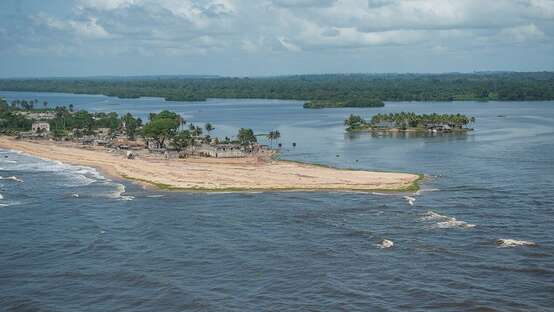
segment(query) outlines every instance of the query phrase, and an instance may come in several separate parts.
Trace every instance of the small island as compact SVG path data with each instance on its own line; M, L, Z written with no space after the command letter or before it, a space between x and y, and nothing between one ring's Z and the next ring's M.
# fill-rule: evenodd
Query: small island
M376 99L368 99L358 98L360 99L336 100L313 100L306 102L303 106L304 108L309 109L335 108L352 108L383 107L385 106L384 102L380 100Z
M418 132L441 133L464 133L473 129L466 126L475 122L475 118L460 114L423 114L419 115L412 112L408 113L402 111L401 113L377 114L373 116L369 122L365 120L360 116L351 114L344 122L347 132L369 131L370 132Z
M241 128L233 138L218 138L211 135L215 128L210 122L202 127L188 122L175 112L165 111L149 114L147 123L129 113L120 116L116 113L94 113L63 106L50 108L48 103L31 100L14 101L10 104L0 98L0 147L22 151L31 155L77 165L92 166L113 177L126 179L165 190L215 192L234 191L412 191L417 189L417 183L421 177L416 174L376 172L357 170L339 169L276 159L279 150L259 143L258 138L265 137L272 145L282 137L278 129L265 134L256 134L250 128Z

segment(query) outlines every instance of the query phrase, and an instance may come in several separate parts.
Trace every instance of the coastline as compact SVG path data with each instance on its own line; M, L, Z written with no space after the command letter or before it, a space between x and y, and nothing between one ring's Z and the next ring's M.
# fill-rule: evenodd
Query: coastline
M143 155L131 160L118 153L112 153L102 148L87 148L80 146L49 141L32 141L18 140L5 136L0 136L0 147L21 151L30 155L74 165L83 165L97 168L108 176L132 181L145 186L153 186L161 190L192 192L233 192L266 191L351 191L363 192L382 191L400 192L417 190L421 176L417 174L377 172L333 168L326 166L301 163L292 161L271 159L271 157L221 158L164 159L147 155Z

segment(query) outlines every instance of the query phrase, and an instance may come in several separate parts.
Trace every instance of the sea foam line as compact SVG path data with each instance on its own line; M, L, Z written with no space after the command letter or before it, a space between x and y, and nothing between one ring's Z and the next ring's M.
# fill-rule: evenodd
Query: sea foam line
M533 247L538 245L535 242L522 240L508 239L499 239L495 242L499 248L508 248L513 247L528 246Z
M24 181L22 179L18 178L15 176L5 177L1 177L0 175L0 180L12 180L16 182L23 183Z
M419 219L422 221L437 221L433 227L442 229L453 228L472 228L476 226L475 224L471 224L464 221L458 220L455 218L444 215L442 215L432 211L428 211Z

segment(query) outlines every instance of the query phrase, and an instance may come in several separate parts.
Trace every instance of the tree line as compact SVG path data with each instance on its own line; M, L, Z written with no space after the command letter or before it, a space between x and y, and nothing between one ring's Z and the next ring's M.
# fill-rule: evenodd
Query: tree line
M101 94L123 98L152 97L161 97L171 101L203 101L209 98L244 98L283 99L313 101L313 105L318 106L318 101L331 101L331 103L346 103L350 105L365 105L382 101L439 101L472 100L482 101L495 100L505 101L526 100L554 100L554 72L487 72L467 74L458 73L440 74L381 74L303 75L264 78L196 77L149 77L121 79L94 78L82 79L0 79L0 90L13 91L58 92L86 94Z
M131 140L135 140L136 136L141 136L156 143L157 147L172 147L179 151L200 143L228 144L233 143L244 145L250 145L258 142L252 129L246 128L239 129L235 140L227 137L221 140L217 138L211 138L211 132L216 129L211 123L207 123L202 127L188 122L177 113L165 110L159 113L150 113L146 123L129 113L120 116L114 112L107 113L101 112L89 112L85 110L75 111L72 106L57 106L46 110L54 115L52 119L48 120L52 135L56 138L71 136L79 138L85 136L94 135L96 130L107 127L113 133L125 134ZM33 120L23 113L44 112L44 110L34 109L23 109L24 105L12 105L0 97L0 133L15 134L22 131L30 131ZM265 136L272 142L280 138L280 131L272 131ZM19 100L15 103L29 103L31 102Z

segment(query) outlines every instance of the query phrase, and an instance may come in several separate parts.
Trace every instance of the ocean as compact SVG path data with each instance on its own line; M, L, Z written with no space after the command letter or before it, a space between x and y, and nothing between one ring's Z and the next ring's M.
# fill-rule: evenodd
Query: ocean
M78 109L136 114L146 119L147 113L167 109L181 113L189 122L201 124L211 122L215 129L211 136L233 136L240 127L253 128L255 132L281 131L282 158L347 168L420 173L426 176L419 192L406 194L329 192L249 193L177 193L145 189L132 183L111 179L94 169L45 160L8 150L0 150L0 311L554 311L554 102L508 102L386 103L385 108L305 110L299 101L213 99L199 103L166 102L159 98L121 99L103 96L48 93L0 92L4 98L48 101L50 106L72 104ZM370 119L372 114L403 111L421 113L461 113L476 117L475 131L464 135L397 136L344 133L343 121L351 112ZM385 249L380 242L386 238L395 245ZM497 245L499 239L513 239L512 244Z

